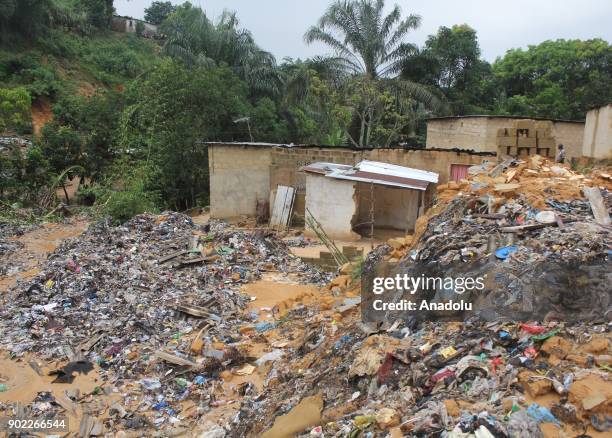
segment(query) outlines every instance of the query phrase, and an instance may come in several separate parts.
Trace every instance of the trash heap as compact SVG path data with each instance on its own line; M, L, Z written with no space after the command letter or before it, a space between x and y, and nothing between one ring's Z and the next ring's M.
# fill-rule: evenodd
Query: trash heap
M25 232L35 228L35 225L26 225L8 222L0 222L0 277L8 275L19 269L19 265L13 262L11 255L22 249L24 245L20 242L12 238L21 235Z
M612 359L610 325L610 226L603 223L611 204L609 173L599 171L587 177L534 156L529 161L513 160L471 168L469 179L441 187L437 205L418 221L414 235L398 238L372 251L364 261L346 264L332 281L289 254L284 243L263 232L239 232L217 222L202 230L183 215L139 216L121 227L95 226L83 236L58 248L37 280L14 288L1 311L2 348L24 358L31 352L55 365L56 379L68 379L76 373L99 372L100 387L83 395L71 394L68 401L42 392L30 409L65 411L77 404L85 413L81 425L87 436L112 431L141 436L192 434L206 438L255 436L368 437L432 436L449 437L604 437L612 433ZM411 315L368 325L361 320L360 278L385 262L413 275L485 276L487 288L473 310L448 321ZM326 284L314 298L297 300L281 314L259 315L245 308L249 297L239 294L239 285L274 270L288 277L297 273L304 282Z
M611 312L610 227L602 218L601 209L608 213L612 202L610 172L597 171L587 177L534 156L528 161L514 160L474 167L468 180L441 186L437 205L418 221L414 236L393 239L369 255L362 268L366 272L384 261L398 264L394 272L433 276L485 276L487 286L473 312L452 316L457 322L410 315L375 326L362 323L359 310L359 282L350 276L351 266L329 284L318 305L295 309L284 326L264 333L270 345L289 339L284 355L267 368L264 392L244 399L239 413L228 427L232 436L252 435L277 436L282 431L313 436L569 437L608 436L612 431L612 387ZM590 195L596 186L601 196L600 203ZM440 292L439 300L449 298Z
M94 367L99 375L97 393L121 394L121 401L116 402L107 425L111 430L190 426L180 405L182 401L199 400L198 404L192 403L191 423L206 410L193 407L214 405L214 377L227 367L245 362L239 327L257 320L257 315L244 310L249 297L240 293L240 286L261 276L262 272L273 271L297 276L305 282L324 284L328 277L291 255L283 242L267 232L252 233L230 230L222 223L211 223L205 227L196 226L189 217L176 213L167 213L160 216L139 215L118 228L103 222L93 225L79 238L67 240L51 254L41 273L32 281L20 284L4 295L0 312L1 348L14 359L25 358L40 375L56 374L58 383L70 383L80 374L88 374ZM67 404L85 403L91 419L103 412L93 393L77 395ZM58 400L48 404L49 394L41 394L38 402L50 409L57 409ZM101 423L93 421L90 429L99 430Z
M596 171L589 178L534 156L527 161L511 159L498 164L490 163L470 168L470 177L457 183L453 182L439 186L439 201L426 215L417 221L415 235L399 248L395 245L387 260L401 260L396 271L416 277L423 275L434 277L484 277L486 290L462 296L473 301L478 315L490 321L503 316L515 320L533 318L544 320L549 318L568 319L602 318L609 321L612 301L609 263L612 245L609 211L612 204L612 180L607 172ZM441 301L451 299L455 291L439 290L435 298Z
M264 392L244 399L239 413L228 427L231 436L275 436L283 430L313 436L350 436L535 437L572 436L603 436L611 430L612 389L609 327L605 324L576 325L502 322L488 323L476 319L458 323L429 322L412 331L401 322L385 330L368 332L359 323L358 312L339 318L332 311L326 314L296 316L307 326L302 335L295 334L297 346L269 367L267 386ZM269 333L271 341L282 334ZM288 327L283 337L290 336Z

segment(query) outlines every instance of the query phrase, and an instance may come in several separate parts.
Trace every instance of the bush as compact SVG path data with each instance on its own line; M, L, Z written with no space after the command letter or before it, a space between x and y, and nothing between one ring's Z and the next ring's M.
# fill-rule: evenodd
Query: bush
M30 118L31 98L27 90L23 87L16 87L18 88L6 89L0 88L0 133L5 130L9 129L21 132L30 128L31 124Z
M153 167L145 163L135 165L124 158L113 169L113 176L106 181L103 185L89 189L85 195L96 196L96 205L100 206L102 215L110 218L114 224L120 224L130 219L135 215L147 212L154 213L159 212L160 194L151 188L157 172Z

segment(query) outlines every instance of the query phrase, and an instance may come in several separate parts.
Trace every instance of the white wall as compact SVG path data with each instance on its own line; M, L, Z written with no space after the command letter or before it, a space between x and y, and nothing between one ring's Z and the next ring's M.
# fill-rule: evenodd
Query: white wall
M582 148L582 153L584 156L598 159L607 159L612 158L612 104L600 108L591 110L587 113L586 122Z
M306 174L306 194L305 199L306 209L318 220L325 231L331 238L341 240L357 240L361 237L351 229L357 214L357 206L355 196L356 184L346 180L338 180L320 175ZM312 236L312 232L306 227L305 234Z

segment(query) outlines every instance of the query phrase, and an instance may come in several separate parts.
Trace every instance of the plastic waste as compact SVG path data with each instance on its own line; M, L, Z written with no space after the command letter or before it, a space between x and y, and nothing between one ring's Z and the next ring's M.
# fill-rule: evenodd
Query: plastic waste
M542 406L536 403L534 403L529 406L527 410L527 414L533 418L539 423L544 423L546 422L551 423L555 423L556 425L560 425L560 423L557 419L548 408Z

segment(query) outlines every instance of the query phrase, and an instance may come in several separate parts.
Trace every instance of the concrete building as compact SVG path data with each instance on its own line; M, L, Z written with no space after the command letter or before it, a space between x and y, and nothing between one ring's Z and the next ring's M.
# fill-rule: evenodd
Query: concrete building
M136 33L136 27L138 23L142 23L143 29L142 36L152 38L158 35L158 26L154 24L141 20L130 17L114 15L111 21L111 27L114 31L119 32L132 33Z
M587 113L582 149L582 155L586 157L597 159L612 159L612 104L594 109Z
M536 154L552 157L556 155L558 145L563 143L568 159L582 156L585 123L581 121L562 120L507 116L474 115L468 116L440 117L428 119L427 124L427 133L426 148L449 148L470 149L481 152L491 152L504 155L522 156Z
M381 231L399 231L403 234L414 230L415 222L424 207L424 193L431 184L435 185L438 181L438 174L391 164L371 161L362 161L354 166L331 163L315 163L305 166L301 169L306 175L306 195L305 202L307 211L312 214L331 238L342 240L357 240L364 236L370 236L374 228L374 235ZM306 235L311 231L306 229Z
M369 160L426 170L438 174L440 183L448 182L454 176L457 180L469 166L497 159L494 152L476 152L467 150L431 149L360 149L303 145L299 146L262 143L213 143L207 143L209 160L210 194L210 215L215 218L230 218L242 215L255 216L258 202L268 201L270 206L274 205L276 189L279 185L294 187L297 191L294 209L295 214L303 217L305 213L306 175L298 170L302 167L317 162L344 164L353 166L363 160ZM424 201L429 201L426 194Z

